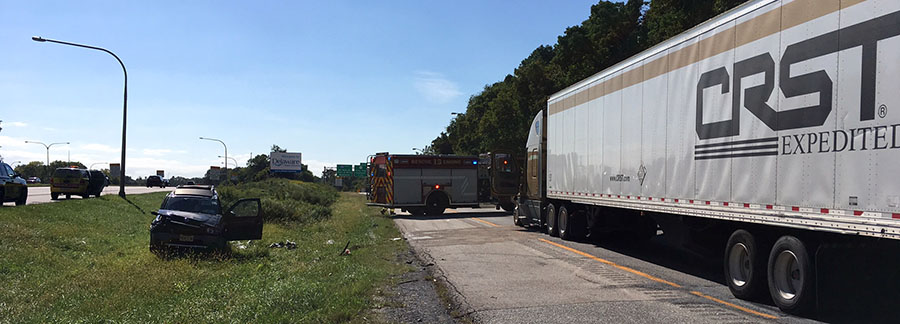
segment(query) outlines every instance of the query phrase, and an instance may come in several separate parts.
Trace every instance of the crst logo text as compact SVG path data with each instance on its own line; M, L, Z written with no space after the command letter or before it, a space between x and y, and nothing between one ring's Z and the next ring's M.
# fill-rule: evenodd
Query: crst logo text
M740 104L743 96L743 106L772 130L777 131L822 126L832 111L833 81L825 71L821 70L791 77L791 65L821 56L856 47L862 47L860 95L859 101L860 121L873 120L876 114L875 89L878 40L900 35L900 11L890 14L828 33L787 46L780 60L779 87L786 98L818 93L819 101L817 105L776 111L766 103L774 89L774 73L775 61L770 53L764 53L735 63L733 67L734 77L729 76L727 69L722 67L703 73L697 85L696 120L696 132L700 140L705 140L740 135ZM720 86L723 94L735 89L731 106L731 120L704 123L702 117L704 108L703 101L703 89ZM746 77L764 73L764 84L747 88L741 93L741 80ZM873 127L873 137L878 137L881 133ZM805 137L806 145L811 147L810 137ZM815 144L822 136L815 135Z

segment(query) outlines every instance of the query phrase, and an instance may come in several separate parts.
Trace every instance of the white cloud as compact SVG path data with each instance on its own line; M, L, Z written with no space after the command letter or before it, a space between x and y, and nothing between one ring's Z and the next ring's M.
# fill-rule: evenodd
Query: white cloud
M109 153L113 153L120 152L119 148L114 148L108 145L92 143L93 144L85 144L80 146L80 149L85 150L91 151L95 151Z
M27 127L28 125L27 123L21 122L10 122L9 124L15 127Z
M143 149L142 151L144 155L153 156L162 156L172 154L182 154L187 152L183 150L160 149Z
M314 160L309 160L303 159L302 163L307 165L308 169L313 175L317 176L321 176L324 167L336 167L337 163L330 162L326 162Z
M446 103L463 94L458 88L457 84L445 78L442 74L433 72L423 71L415 72L415 78L414 87L428 100L437 103Z
M24 138L13 137L7 136L0 136L0 145L3 149L20 148L24 148L33 146L35 144L30 144L26 143Z

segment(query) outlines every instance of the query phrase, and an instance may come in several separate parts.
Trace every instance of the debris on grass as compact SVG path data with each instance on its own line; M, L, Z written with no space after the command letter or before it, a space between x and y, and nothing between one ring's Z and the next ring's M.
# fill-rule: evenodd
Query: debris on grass
M339 256L346 255L350 255L351 253L350 249L349 248L350 241L348 239L348 241L344 248L339 254Z
M276 242L269 245L269 248L285 248L290 250L291 249L295 249L297 246L296 242L286 240L283 242Z

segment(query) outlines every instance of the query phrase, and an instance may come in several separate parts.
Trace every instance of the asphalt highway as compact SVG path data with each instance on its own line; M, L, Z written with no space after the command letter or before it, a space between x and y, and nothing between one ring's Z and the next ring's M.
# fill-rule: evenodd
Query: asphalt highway
M784 314L769 302L750 302L733 298L722 278L720 260L711 260L668 245L660 236L637 247L618 240L583 242L564 241L536 231L515 226L510 215L490 209L457 209L438 217L416 217L403 213L395 216L395 222L415 251L428 262L433 262L438 276L446 280L451 294L461 306L460 313L469 314L475 322L484 323L751 323L766 322L789 323L812 323L817 321Z
M51 198L49 185L44 187L29 187L27 205L53 202ZM174 187L161 188L157 187L150 188L139 186L126 186L126 194L139 194L164 191L170 191L174 190ZM109 186L103 189L102 195L117 195L119 190L119 186ZM4 206L13 206L13 203L9 202L4 204ZM72 196L72 199L83 199L79 196ZM62 194L59 201L65 200L65 196Z

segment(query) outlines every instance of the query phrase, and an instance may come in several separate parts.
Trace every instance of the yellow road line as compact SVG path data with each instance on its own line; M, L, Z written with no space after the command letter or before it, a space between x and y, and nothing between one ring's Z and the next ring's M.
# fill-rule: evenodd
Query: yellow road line
M777 317L775 316L759 312L725 301L706 295L696 291L691 291L691 294L704 298L708 299L715 302L728 306L732 307L739 310L766 318L771 319L777 319Z
M594 260L617 268L646 278L651 280L672 286L677 288L681 288L681 286L675 283L647 274L643 272L619 265L611 261L606 260L589 254L551 241L541 238L539 240L566 250Z
M490 225L494 227L499 227L501 226L494 223L488 221L475 217L471 217L471 219L484 223Z
M563 245L541 238L538 240L571 252L591 259L611 266L627 272L635 274L639 276L677 288L682 288L682 286L678 284L659 278L631 268L619 265L611 261L600 258L592 255ZM731 303L706 295L696 291L691 291L690 293L699 297L705 298L718 303L755 315L770 319L775 319L778 317L759 312Z

